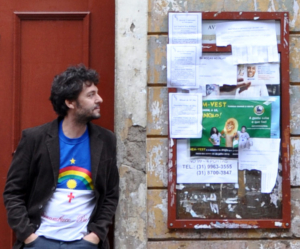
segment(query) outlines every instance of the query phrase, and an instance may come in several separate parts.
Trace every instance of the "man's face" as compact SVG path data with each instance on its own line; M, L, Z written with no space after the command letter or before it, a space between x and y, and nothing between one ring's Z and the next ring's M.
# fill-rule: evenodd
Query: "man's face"
M248 66L247 69L247 77L254 77L254 76L256 72L256 67L254 66Z
M243 134L246 130L245 127L242 127L241 131Z
M89 86L85 84L83 84L83 88L76 101L75 114L75 118L77 122L82 123L86 123L94 119L96 119L100 118L100 105L103 101L103 100L98 93L98 88L93 84Z

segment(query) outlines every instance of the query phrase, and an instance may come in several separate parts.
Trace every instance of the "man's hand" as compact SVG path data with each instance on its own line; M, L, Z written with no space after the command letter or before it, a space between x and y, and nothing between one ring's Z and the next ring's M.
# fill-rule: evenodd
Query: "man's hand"
M27 244L31 243L32 242L38 238L38 235L34 233L33 232L30 236L25 239L24 243Z
M83 237L83 239L90 242L94 244L99 244L100 240L98 236L93 232L91 232L91 233Z

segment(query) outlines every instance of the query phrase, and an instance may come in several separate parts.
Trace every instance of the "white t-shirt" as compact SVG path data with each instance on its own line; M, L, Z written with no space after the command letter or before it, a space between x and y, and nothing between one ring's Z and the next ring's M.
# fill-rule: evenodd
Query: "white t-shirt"
M41 224L40 228L36 232L36 234L44 236L47 238L52 239L64 241L71 241L78 240L88 234L87 227L88 222L93 209L95 205L94 191L88 190L76 190L60 189L58 188L55 192L52 197L48 202L41 217Z
M250 137L248 133L246 132L242 132L238 131L239 141L239 143L243 143L247 141Z
M217 134L215 133L211 135L210 138L214 141L214 145L217 146L221 145L220 144L220 140L221 134L219 133Z
M265 84L260 84L262 85L251 85L247 90L243 91L240 94L239 91L241 89L237 89L236 92L236 96L245 97L254 97L269 96L267 88Z

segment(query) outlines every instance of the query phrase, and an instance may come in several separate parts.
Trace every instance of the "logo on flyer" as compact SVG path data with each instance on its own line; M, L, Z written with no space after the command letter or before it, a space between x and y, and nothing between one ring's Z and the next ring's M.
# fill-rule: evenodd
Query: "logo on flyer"
M258 105L254 107L254 113L257 115L261 115L265 112L265 108L261 105Z

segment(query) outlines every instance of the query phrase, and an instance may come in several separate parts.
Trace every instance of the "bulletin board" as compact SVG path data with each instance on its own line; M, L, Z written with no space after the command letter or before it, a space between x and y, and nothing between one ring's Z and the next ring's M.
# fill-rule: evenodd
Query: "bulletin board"
M215 91L214 85L206 85L204 90L207 95L202 98L202 123L203 127L201 140L176 137L171 137L169 128L168 217L168 228L205 229L220 229L224 228L239 229L278 228L290 228L291 213L290 192L290 176L289 153L290 134L289 123L290 118L289 101L289 27L288 12L202 12L202 57L212 55L230 55L233 51L232 45L222 46L217 46L215 28L219 23L249 21L253 22L275 20L277 45L279 57L278 84L270 84L266 81L267 93L269 97L247 98L241 100L236 97L239 91L243 92L249 86L247 81L237 82L237 86L224 84L218 87L218 93L225 93L226 96L206 96ZM237 134L242 137L242 130L247 130L251 137L243 147L249 148L253 145L252 136L254 143L268 141L262 139L275 137L280 138L272 140L268 146L271 150L278 145L279 151L275 159L278 163L278 168L272 171L269 164L264 161L265 170L257 170L256 165L252 165L255 169L250 170L247 166L247 156L243 162L241 144ZM229 122L238 127L229 149L227 147L228 139L226 129ZM224 117L219 124L205 126L210 118L214 118L222 113ZM215 151L214 141L211 134L216 130L211 126L217 126L220 145ZM275 116L273 102L271 107L267 100L271 98L277 98L277 120L269 118ZM251 78L251 63L243 65L240 71ZM169 86L169 100L172 93L187 92L176 87ZM264 129L255 133L255 123L262 127L266 125L268 134L264 136ZM268 181L272 174L277 179L269 191ZM258 63L255 69L257 74L271 68L267 69ZM209 182L211 174L220 175L220 181ZM234 148L234 140L239 140L238 148ZM257 117L250 114L249 110L258 113ZM233 176L238 179L235 183L229 176ZM182 158L190 158L185 162L181 162ZM278 127L272 130L273 122ZM239 108L247 106L252 107L247 109ZM190 179L197 179L198 174L200 181ZM170 41L170 29L169 25L169 43ZM227 98L227 93L233 95ZM232 109L226 109L229 105ZM228 177L228 183L224 179ZM197 12L187 12L192 14Z

